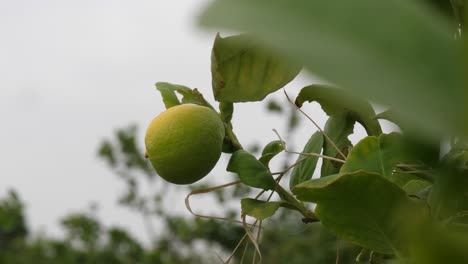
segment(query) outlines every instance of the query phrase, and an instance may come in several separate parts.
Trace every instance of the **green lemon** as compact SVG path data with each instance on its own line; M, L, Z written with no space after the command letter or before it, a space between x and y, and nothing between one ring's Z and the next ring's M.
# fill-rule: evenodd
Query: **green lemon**
M176 184L191 184L201 179L211 171L219 159L221 154L224 135L224 125L217 113L210 108L193 104L184 104L169 108L154 119L149 126L146 132L145 140L147 155L150 160L153 167L160 176L167 181Z

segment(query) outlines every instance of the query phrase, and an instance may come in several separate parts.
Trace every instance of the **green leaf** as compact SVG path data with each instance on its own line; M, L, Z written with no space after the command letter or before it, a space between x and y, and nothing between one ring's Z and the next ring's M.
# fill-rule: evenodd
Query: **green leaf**
M262 163L267 167L269 166L269 163L272 158L284 150L284 148L282 143L280 140L276 140L271 142L266 145L262 152L262 155L259 160Z
M241 181L245 184L253 187L267 190L271 190L275 188L276 183L273 178L267 167L266 167L251 154L243 150L237 150L231 157L227 167L227 171L237 173Z
M431 185L429 182L422 180L412 180L403 186L403 190L405 190L407 194L412 195L417 195L424 189Z
M374 0L341 1L279 0L225 0L213 2L201 15L201 24L205 26L227 28L252 33L268 47L275 49L299 63L318 76L350 91L357 96L363 96L372 101L390 107L420 132L421 136L437 136L449 133L465 133L467 129L465 101L466 97L461 61L462 56L461 41L456 41L454 36L457 30L443 17L435 12L421 1L396 0L392 1ZM395 26L396 21L402 26Z
M425 217L427 216L427 208L422 201L409 198L403 190L380 175L362 171L351 173L338 174L318 179L314 179L300 184L293 188L293 192L299 200L317 203L315 213L323 225L344 239L351 241L363 247L382 253L393 253L400 256L405 248L405 237L401 227L405 225L405 218L406 212L412 212Z
M163 82L159 82L155 84L158 91L159 90L163 98L163 101L165 105L166 109L168 109L174 106L182 104L187 104L191 103L200 105L208 107L214 110L213 106L212 106L206 101L201 93L195 88L193 90L185 86L179 85ZM182 95L182 102L180 102L176 95L176 92Z
M362 170L369 172L374 172L384 176L391 180L392 174L395 167L398 162L403 162L405 159L403 148L401 135L397 133L391 133L389 134L381 134L379 137L369 136L363 139L358 143L354 147L350 152L345 163L341 168L340 172L344 173Z
M290 182L289 184L291 189L298 184L311 179L315 170L319 158L316 156L308 156L300 154L296 162L302 161L298 165L295 166L291 174ZM310 138L303 149L302 153L315 153L320 154L324 141L322 132L315 132ZM300 160L304 159L303 161Z
M156 89L160 91L163 101L165 105L166 109L168 109L174 106L179 105L181 104L175 93L176 89L189 89L188 87L182 86L170 84L170 83L169 83L160 82L156 83Z
M348 138L349 135L353 133L355 121L351 115L347 112L340 115L331 116L326 123L324 129L325 134L329 137L342 152L344 155L346 150L352 147L352 144ZM331 161L327 159L323 159L321 170L321 177L332 175L338 173L342 164ZM333 146L328 140L324 140L323 151L323 155L331 157L335 157L340 159L344 159L337 151Z
M371 105L366 101L354 96L350 95L348 91L335 88L330 86L320 85L312 85L302 88L296 99L295 104L301 108L304 102L318 102L329 117L330 116L341 115L348 112L352 115L354 119L364 127L369 135L379 136L382 132L379 122L375 118L375 112Z
M242 213L253 217L259 220L263 220L272 216L273 216L282 204L284 202L268 202L249 198L241 199L241 203Z
M222 102L235 102L260 101L269 94L279 89L295 78L301 69L298 65L289 62L257 44L249 35L240 35L223 38L217 34L213 47L211 61L213 93L216 100Z
M416 175L412 173L400 173L396 172L394 173L393 173L390 180L397 185L402 188L410 182L413 181L417 180L421 180L421 178Z

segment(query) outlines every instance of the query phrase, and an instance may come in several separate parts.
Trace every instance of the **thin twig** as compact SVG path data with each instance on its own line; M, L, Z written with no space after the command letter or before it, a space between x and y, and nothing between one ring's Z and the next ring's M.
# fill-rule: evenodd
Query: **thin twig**
M273 129L274 133L277 135L280 140L282 146L286 153L297 154L307 156L313 156L331 160L342 163L345 163L345 160L340 159L312 152L308 153L298 152L287 150L286 146L284 143L284 142L276 129Z
M215 252L216 255L219 260L224 264L228 264L229 263L225 263L219 254Z
M240 262L240 264L243 264L244 262L244 258L247 252L247 251L249 244L250 243L245 243L244 251L243 252ZM243 238L247 237L247 235L246 233L243 237Z
M232 259L233 258L235 253L244 240L247 236L247 234L245 234L240 240L234 249L231 254L226 261L226 262L223 261L224 264L229 264L229 263ZM242 261L241 262L242 264Z
M244 229L251 242L255 248L255 249L259 256L259 260L258 263L261 263L262 257L260 249L258 244L256 240L248 226L246 222L246 216L244 213L242 216L242 221Z
M288 101L298 109L305 117L309 119L324 136L326 139L335 149L343 158L345 161L347 157L345 156L337 146L329 137L317 123L292 101L284 88L283 87L283 91Z
M281 179L283 176L285 174L290 170L307 159L307 157L303 157L301 158L291 165L289 166L285 169L283 171L271 173L273 175L278 175L280 176L276 179L274 180L278 182L279 181L278 178Z
M258 227L256 240L258 244L260 240L261 229L262 223L264 221L259 221L259 225ZM256 255L256 250L253 255L252 263L255 263Z
M429 182L434 183L434 176L432 175L430 170L403 170L406 168L401 168L401 170L396 170L395 173L402 174L412 174L420 178Z
M423 167L425 166L421 164L397 164L396 167L407 168Z
M245 224L241 221L229 218L213 216L203 215L195 213L193 211L191 208L189 199L191 195L195 195L207 193L214 191L234 185L241 183L241 181L237 180L239 181L236 181L221 185L209 188L199 189L191 191L186 197L185 200L185 205L187 209L192 215L203 218L212 219L222 220L224 221L243 224L243 225Z
M260 222L258 229L259 229L257 235L257 241L259 240L261 225L262 221L257 220L253 223L253 227L256 227L257 222ZM275 192L273 190L269 195L267 199L266 200L267 202L270 201L272 197ZM274 180L278 182L279 182L284 174L285 173L283 173ZM263 190L254 198L257 199L264 193L265 193L265 190ZM246 248L247 248L247 244L245 250L244 248L244 253L241 260L241 264L243 261L243 260ZM255 258L256 250L254 253L254 260ZM246 233L243 238L244 239L247 234L248 233Z
M337 237L336 248L336 259L335 264L339 264L340 257L340 253L339 242L340 242L338 238Z
M429 170L414 170L410 171L397 171L397 173L402 174L421 174L428 173L431 171Z

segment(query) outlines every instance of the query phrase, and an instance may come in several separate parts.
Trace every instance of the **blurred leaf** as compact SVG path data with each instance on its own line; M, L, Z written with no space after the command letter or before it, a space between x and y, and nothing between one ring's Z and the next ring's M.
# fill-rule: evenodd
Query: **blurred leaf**
M407 194L412 195L417 195L424 189L431 185L429 182L421 180L412 180L402 187L402 189L406 191Z
M265 146L262 152L262 156L258 160L262 163L267 167L269 167L269 163L272 158L283 151L285 149L284 148L280 140L276 140L269 143Z
M107 140L103 140L99 148L98 153L99 156L104 159L109 163L109 166L113 167L115 166L117 162L114 152L112 144L108 141Z
M403 134L404 146L405 152L415 161L423 162L429 164L434 164L438 162L440 155L440 138L435 137L430 139L421 137L421 131L415 129L413 124L397 113L391 109L389 109L375 116L376 119L383 119L392 122L397 125L398 125Z
M296 163L303 159L305 159L294 167L293 171L292 171L289 185L291 189L298 184L311 179L315 170L319 157L315 156L307 156L302 154L297 158ZM315 153L320 154L324 141L322 133L318 131L313 134L308 141L304 147L302 153Z
M266 46L277 50L299 63L303 63L308 70L329 81L352 92L355 96L364 96L368 99L390 107L405 119L423 136L437 136L452 133L464 134L468 130L464 115L466 95L460 58L462 54L460 41L455 41L454 34L455 30L446 19L420 1L407 1L403 0L389 1L361 0L354 1L262 0L225 0L213 2L201 15L201 24L207 26L223 27L252 33ZM395 21L404 27L395 26Z
M281 104L280 104L274 100L269 100L267 104L267 107L268 111L272 112L281 113L283 112L283 108L282 108Z
M424 163L430 166L434 166L439 163L440 157L440 153L441 139L439 138L425 139L421 138L420 134L413 130L407 129L404 126L402 129L403 143L404 151L408 158L410 158L412 162L419 163Z
M283 202L267 202L249 198L241 199L241 203L242 213L253 217L259 220L263 220L270 217L274 215Z
M248 185L242 184L237 184L232 188L232 192L231 196L236 198L240 198L248 196L251 193L252 189Z
M112 149L120 149L121 162L125 164L127 168L132 169L139 169L143 171L149 178L153 177L155 173L152 167L145 157L142 155L145 152L139 148L141 147L137 144L137 127L133 125L124 128L116 130L117 146ZM116 152L113 153L116 154Z
M290 108L288 119L288 123L287 121L288 127L288 133L290 133L299 126L301 119L300 121L299 115L299 111L297 111L296 107L292 106Z
M373 118L377 119L381 119L389 121L397 125L401 124L397 116L396 115L393 110L389 109L387 110L382 112L378 114Z
M428 202L431 207L432 213L435 219L442 219L453 216L462 211L468 211L468 170L461 170L448 167L439 169L437 173L431 192L428 198Z
M318 179L314 179L300 184L293 188L293 192L299 200L317 203L315 213L323 225L344 239L351 241L363 247L382 253L396 254L401 257L406 245L405 235L401 232L406 220L406 212L417 212L418 216L427 217L427 209L423 201L409 198L403 190L380 175L362 171L351 173L338 174Z
M442 263L459 264L465 264L468 258L468 252L465 247L468 243L468 234L465 232L454 232L435 224L425 224L423 225L417 225L410 232L412 239L410 250L411 257L409 262L403 262L401 263L422 264L438 264Z
M345 163L341 168L340 172L343 173L361 170L369 172L373 172L382 175L391 180L393 171L397 163L405 161L403 150L401 134L396 133L392 133L388 134L382 134L378 137L372 136L368 136L357 143L350 152Z
M377 136L382 133L379 122L375 118L375 112L370 104L366 101L361 99L361 98L350 95L348 91L335 88L330 86L322 85L312 85L302 88L295 101L295 104L301 108L304 102L313 102L315 101L319 103L328 116L334 116L349 112L357 122L359 122L366 130L369 135Z
M80 243L87 248L90 249L96 246L98 242L102 229L101 225L95 217L80 213L72 214L66 216L61 222L62 225L65 229L68 239L72 241L76 241Z
M239 150L232 154L227 167L227 171L237 173L240 179L244 184L257 188L261 188L267 190L271 190L275 188L276 183L273 178L267 167L266 167L251 154L243 150Z
M355 121L349 113L345 113L340 115L331 116L326 123L324 128L324 132L338 148L338 149L343 150L352 147L352 143L349 141L348 136L353 133ZM321 177L335 174L339 172L341 166L337 166L333 162L327 159L323 159L321 170ZM323 155L331 157L335 157L340 159L344 159L343 158L332 145L328 140L324 140L323 151Z
M452 6L452 3L460 2L460 0L452 1L454 0L424 0L430 4L437 10L442 14L443 14L448 17L448 18L453 19L455 18L454 13L455 10L453 9L457 6ZM461 0L462 2L465 0Z
M195 88L193 90L185 86L179 85L163 82L159 82L155 84L158 91L159 90L163 98L163 101L165 105L166 109L181 104L181 103L186 104L192 103L208 107L214 110L213 106L212 106L206 101L201 93ZM176 92L182 95L182 102L180 102L176 95Z
M260 143L252 143L251 145L247 146L247 151L253 154L258 154L260 152L261 148L262 147L258 144Z
M213 93L216 100L222 102L235 102L260 101L269 94L279 89L295 78L301 69L300 66L287 62L275 54L271 53L266 49L260 46L248 35L240 35L223 38L218 34L213 45L211 66L212 76Z

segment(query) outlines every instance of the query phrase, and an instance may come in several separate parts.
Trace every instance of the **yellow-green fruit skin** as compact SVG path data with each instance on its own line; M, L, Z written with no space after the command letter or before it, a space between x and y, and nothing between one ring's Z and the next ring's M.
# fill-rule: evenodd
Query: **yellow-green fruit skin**
M193 104L184 104L172 107L158 115L151 123L147 129L145 139L145 143L148 157L157 173L164 179L169 182L176 184L191 184L201 179L211 171L219 159L221 154L223 141L225 132L223 123L217 113L210 108Z

